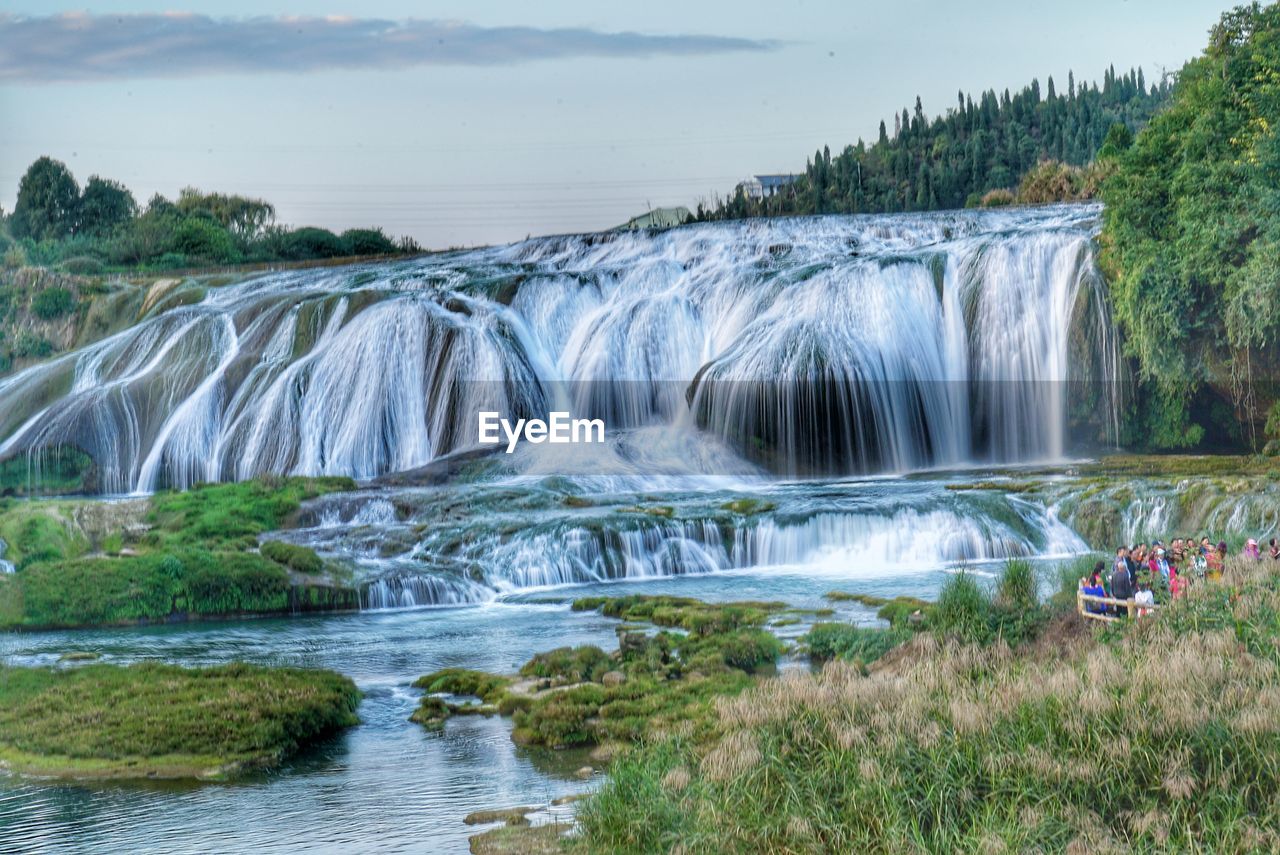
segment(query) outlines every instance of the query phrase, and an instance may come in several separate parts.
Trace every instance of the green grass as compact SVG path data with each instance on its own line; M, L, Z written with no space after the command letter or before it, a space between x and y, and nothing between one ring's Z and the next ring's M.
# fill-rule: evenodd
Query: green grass
M225 548L255 548L260 534L282 527L302 502L325 493L356 489L354 482L345 478L263 478L238 483L198 485L187 491L160 493L153 497L149 520L154 526L147 539L149 544L158 548L186 547L198 544L208 549Z
M295 608L344 608L356 602L353 590L328 584L291 585L288 569L315 576L324 564L311 549L270 541L257 553L259 534L282 527L303 501L326 492L353 488L349 479L263 479L232 484L204 485L183 493L162 493L152 497L146 519L151 528L130 546L137 554L120 555L124 539L115 531L102 539L116 555L87 555L88 539L73 523L71 507L68 503L17 501L0 508L0 534L10 545L9 557L20 569L0 587L0 627L44 628L120 624L167 619L171 617L283 613Z
M889 667L870 673L837 659L817 673L766 681L719 703L681 731L657 732L615 762L603 789L581 806L577 850L637 853L679 849L685 853L749 852L1277 851L1280 841L1280 669L1280 570L1269 561L1230 566L1223 585L1202 584L1156 617L1054 641L1051 656L1037 642L982 644L920 631ZM983 599L962 581L951 586L953 626L965 626Z
M261 667L242 664L190 669L166 664L145 663L124 667L99 663L66 669L0 667L0 760L18 772L78 778L224 777L245 769L272 766L317 740L358 722L355 713L360 694L350 679L329 671Z
M710 604L687 598L637 595L583 599L572 604L575 610L596 610L623 620L676 628L652 632L626 630L620 633L618 651L609 655L596 646L566 647L536 655L519 670L523 677L550 682L551 688L528 691L516 687L511 679L463 669L449 669L422 677L414 684L428 692L413 719L433 728L453 711L431 692L478 695L490 710L514 716L513 738L517 743L562 748L576 745L635 742L662 728L682 728L692 722L703 722L717 698L742 691L755 682L754 674L772 667L785 646L760 626L774 613L786 607L780 603Z
M838 658L867 665L873 662L909 638L911 634L906 629L896 628L865 627L842 623L818 623L813 626L803 639L813 660L823 661Z
M474 670L457 668L447 668L418 678L412 686L422 689L429 694L442 693L477 697L486 702L495 703L501 699L503 693L512 681L508 678Z
M319 557L315 551L307 547L280 541L266 541L260 546L260 551L263 556L294 571L307 574L314 574L322 572L324 568L323 560Z

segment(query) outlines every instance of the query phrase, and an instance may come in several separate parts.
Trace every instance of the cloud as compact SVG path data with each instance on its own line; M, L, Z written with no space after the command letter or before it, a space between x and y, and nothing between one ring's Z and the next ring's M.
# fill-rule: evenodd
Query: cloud
M170 77L252 72L302 72L333 69L397 69L426 65L508 65L540 60L586 57L638 58L660 56L698 56L734 52L771 50L776 42L708 35L655 35L576 28L484 27L462 22L417 19L393 20L334 17L275 17L221 18L185 13L111 15L74 13L33 18L0 13L0 81L48 82L149 77Z

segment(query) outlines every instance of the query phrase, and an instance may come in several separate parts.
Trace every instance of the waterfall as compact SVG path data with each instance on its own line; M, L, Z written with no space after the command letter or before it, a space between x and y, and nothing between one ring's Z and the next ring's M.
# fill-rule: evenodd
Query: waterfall
M97 491L124 494L269 473L369 477L416 468L476 444L476 412L490 409L515 417L544 416L552 406L606 421L610 433L656 429L699 437L766 471L787 477L909 470L966 463L1051 460L1067 453L1069 386L1078 381L1107 385L1117 368L1092 250L1099 207L1052 206L1038 209L790 219L693 225L660 233L614 233L534 239L514 245L368 265L264 275L156 310L126 331L0 381L0 460L76 450L92 459ZM670 468L723 459L724 455L679 452Z

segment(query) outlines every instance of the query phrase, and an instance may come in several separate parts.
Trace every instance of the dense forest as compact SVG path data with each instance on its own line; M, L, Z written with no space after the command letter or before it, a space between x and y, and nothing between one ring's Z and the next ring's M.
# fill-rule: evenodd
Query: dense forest
M7 269L31 265L61 268L72 273L100 273L107 269L140 268L158 270L262 262L292 261L421 251L410 237L394 241L378 228L351 229L340 234L316 227L288 228L275 222L275 207L264 200L184 188L174 201L156 193L142 208L129 189L117 181L92 175L82 189L64 163L43 156L30 165L20 182L14 211L6 218L0 211L0 253Z
M1116 159L1114 173L1104 185L1103 260L1111 286L1113 309L1141 381L1129 421L1132 443L1172 449L1225 442L1258 448L1264 436L1272 437L1271 450L1280 451L1280 183L1280 7L1252 5L1226 13L1212 31L1206 52L1183 68L1169 103Z
M934 119L928 118L921 100L892 118L892 132L882 120L877 141L869 146L861 139L833 157L829 149L818 150L792 186L763 200L752 200L739 190L726 200L698 207L698 219L723 219L790 214L921 211L1029 201L1092 197L1106 173L1102 169L1086 169L1110 138L1122 147L1167 101L1173 85L1169 76L1149 84L1141 68L1119 76L1112 67L1106 71L1102 84L1078 83L1071 73L1062 92L1050 76L1043 91L1038 80L1016 93L988 90L976 98L959 92L956 105Z

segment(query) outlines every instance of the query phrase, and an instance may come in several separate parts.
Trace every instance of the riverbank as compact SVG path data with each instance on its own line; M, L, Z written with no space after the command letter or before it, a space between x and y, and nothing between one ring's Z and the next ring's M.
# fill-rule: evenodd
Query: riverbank
M236 664L206 668L186 668L155 663L127 666L91 664L57 668L27 668L0 666L0 767L27 775L73 779L226 779L254 769L270 768L311 745L355 723L360 694L350 679L329 671L265 667Z

